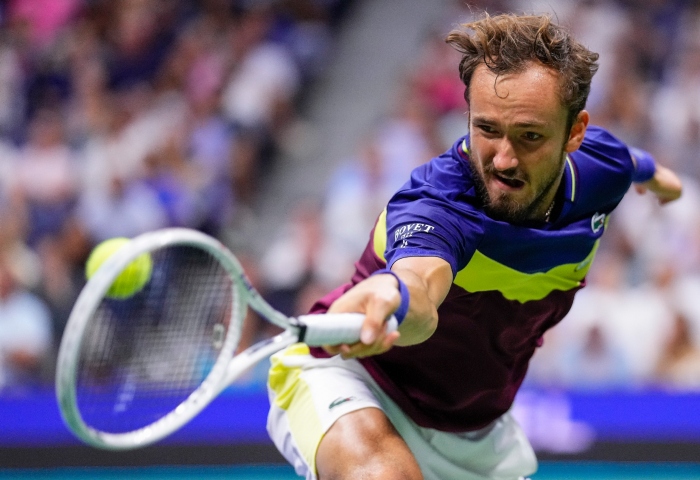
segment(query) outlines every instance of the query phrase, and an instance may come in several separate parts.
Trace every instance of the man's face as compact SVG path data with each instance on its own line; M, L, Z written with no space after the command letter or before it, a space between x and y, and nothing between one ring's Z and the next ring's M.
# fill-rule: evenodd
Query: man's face
M566 152L575 150L581 142L573 142L566 129L567 111L560 102L558 78L554 72L543 66L533 63L523 72L497 76L481 64L475 71L471 81L469 94L470 112L469 121L471 166L477 188L484 202L486 212L495 219L518 223L529 220L543 220L561 180Z

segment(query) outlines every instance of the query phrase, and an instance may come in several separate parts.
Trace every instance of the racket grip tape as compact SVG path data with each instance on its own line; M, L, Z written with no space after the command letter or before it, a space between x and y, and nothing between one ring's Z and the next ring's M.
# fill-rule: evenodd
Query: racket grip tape
M365 318L365 314L353 313L337 313L333 314L320 314L302 315L296 319L296 325L299 330L299 341L303 342L310 346L350 344L356 343L360 341L360 331ZM393 314L386 322L386 329L387 333L394 331L398 328L398 323Z

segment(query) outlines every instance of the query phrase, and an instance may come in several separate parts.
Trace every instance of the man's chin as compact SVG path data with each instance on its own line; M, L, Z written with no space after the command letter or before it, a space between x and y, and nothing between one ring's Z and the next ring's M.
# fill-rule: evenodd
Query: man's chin
M523 212L515 210L504 209L498 208L486 208L485 210L488 216L492 219L509 223L514 224L518 224L527 221L527 215Z
M517 224L525 222L529 219L530 213L530 209L520 204L509 199L509 201L504 201L501 199L497 202L492 202L488 205L484 209L488 216L496 220Z

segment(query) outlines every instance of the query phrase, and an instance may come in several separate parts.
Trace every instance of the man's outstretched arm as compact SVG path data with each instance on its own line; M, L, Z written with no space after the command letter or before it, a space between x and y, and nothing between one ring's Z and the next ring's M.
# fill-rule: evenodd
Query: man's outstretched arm
M635 148L630 148L632 159L635 165L636 172L634 180L637 192L643 194L649 191L656 195L661 205L665 204L678 199L682 193L682 183L677 174L670 169L657 164L651 155L647 152L643 150Z

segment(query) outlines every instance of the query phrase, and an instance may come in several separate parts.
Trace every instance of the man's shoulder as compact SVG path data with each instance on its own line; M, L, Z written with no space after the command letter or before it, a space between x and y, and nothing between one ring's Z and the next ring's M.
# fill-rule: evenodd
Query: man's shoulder
M622 143L617 137L604 127L597 125L592 124L587 127L585 135L586 140L592 140L615 143Z
M605 128L599 126L591 125L587 130L583 141L579 150L573 152L573 156L587 155L596 157L600 159L606 159L615 163L621 162L624 164L631 162L628 146Z
M634 168L628 146L607 130L598 126L589 126L586 132L584 140L578 150L570 154L578 169L588 171L592 174L608 174L612 171L616 171L621 173L625 176L630 176Z
M630 187L634 168L628 146L604 128L597 126L589 126L586 133L584 140L579 149L569 154L572 161L572 169L570 182L572 201L577 204L576 212L584 211L588 213L592 211L611 211L619 202Z

